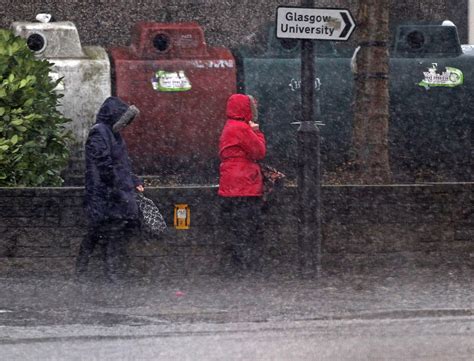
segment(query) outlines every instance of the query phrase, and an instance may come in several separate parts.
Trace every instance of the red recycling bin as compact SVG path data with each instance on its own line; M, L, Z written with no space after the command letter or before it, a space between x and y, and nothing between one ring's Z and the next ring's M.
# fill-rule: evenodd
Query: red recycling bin
M236 91L236 67L234 57L228 49L207 46L202 28L197 23L160 23L140 22L133 28L131 46L109 49L115 73L115 94L141 110L139 117L125 130L124 135L135 172L143 175L176 176L183 182L193 183L197 179L217 174L218 140L225 121L225 110L227 98Z

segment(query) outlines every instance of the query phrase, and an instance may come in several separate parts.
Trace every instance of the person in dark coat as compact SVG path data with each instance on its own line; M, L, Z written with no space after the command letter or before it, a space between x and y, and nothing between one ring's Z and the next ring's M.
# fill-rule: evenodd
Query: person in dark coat
M87 234L82 241L76 263L76 274L81 277L87 269L90 257L96 245L100 243L103 247L106 275L110 281L118 281L123 272L126 261L126 254L125 250L129 239L138 224L138 208L135 195L136 191L144 192L143 184L140 179L133 174L125 143L121 135L120 131L133 121L139 113L138 109L134 106L130 106L117 97L109 97L103 103L97 115L95 124L90 131L85 146L86 169L85 176L85 209L89 224Z
M262 246L261 225L261 216L263 189L263 178L260 166L257 162L265 157L266 151L266 143L264 134L259 130L257 104L252 96L241 94L234 94L228 99L226 112L227 120L220 137L219 146L220 165L219 174L219 187L218 194L221 198L221 209L224 225L231 240L232 258L234 264L241 272L258 271L261 264L261 250Z

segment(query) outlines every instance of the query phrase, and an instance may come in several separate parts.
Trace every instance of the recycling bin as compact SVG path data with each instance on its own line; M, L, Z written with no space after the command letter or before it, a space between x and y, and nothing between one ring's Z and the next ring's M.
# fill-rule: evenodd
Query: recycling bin
M469 47L461 47L456 26L434 24L403 24L398 27L390 58L390 119L389 140L391 165L401 181L413 181L427 179L435 181L471 181L472 157L471 139L474 110L470 94L474 93L474 54Z
M243 47L235 50L236 59L238 66L238 82L239 90L255 96L258 101L260 114L259 121L267 140L267 152L266 161L291 177L296 177L297 146L296 135L301 114L301 42L295 39L276 39L273 26L268 28L267 47L261 48ZM351 145L351 104L353 95L352 78L350 71L350 55L336 50L333 42L320 41L315 43L315 94L319 101L319 106L316 106L316 120L324 124L320 126L322 164L326 168L343 163Z
M103 101L111 94L110 61L104 48L96 46L88 46L82 47L76 26L70 21L46 23L34 22L13 22L11 28L15 34L26 39L29 48L35 53L38 58L45 59L54 64L50 76L54 80L63 78L56 90L65 95L60 100L59 110L66 117L73 121L67 125L74 137L74 142L71 146L71 167L68 172L72 174L82 175L84 167L84 145L90 128L95 122L95 116Z
M472 157L471 153L472 103L469 96L474 90L474 46L460 46L456 26L436 24L403 24L398 26L391 45L389 80L390 106L389 147L391 168L395 181L410 182L419 180L456 181L471 180ZM301 53L299 40L277 40L271 28L266 49L242 48L235 52L239 71L238 84L240 90L252 94L258 99L262 126L268 140L268 162L294 176L296 157L296 125L291 124L299 121L301 104L300 81ZM321 159L324 172L335 170L351 157L354 85L354 77L350 65L353 49L342 50L331 46L329 42L315 42L316 50L315 58L316 92L319 103L315 117L325 125L320 127L321 137Z
M115 76L115 91L117 95L140 109L140 116L125 131L124 135L135 170L144 175L158 175L164 179L177 179L181 183L194 183L211 179L216 180L218 169L218 140L226 119L225 112L227 98L236 91L236 66L232 53L226 48L207 46L202 28L196 23L163 23L141 22L133 27L130 46L110 48L110 52Z

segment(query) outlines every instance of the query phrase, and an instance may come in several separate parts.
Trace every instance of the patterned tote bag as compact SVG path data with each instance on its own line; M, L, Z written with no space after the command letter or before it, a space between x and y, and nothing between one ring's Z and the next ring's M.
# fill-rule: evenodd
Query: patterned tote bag
M158 208L152 200L146 197L140 192L138 192L136 197L138 206L140 213L140 219L142 230L147 234L153 236L157 236L162 234L167 228L166 222L163 217Z

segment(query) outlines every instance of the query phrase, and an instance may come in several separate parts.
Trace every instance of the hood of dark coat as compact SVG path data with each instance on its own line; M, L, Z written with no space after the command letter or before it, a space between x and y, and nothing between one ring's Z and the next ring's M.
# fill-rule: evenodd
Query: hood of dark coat
M101 107L97 115L96 119L96 123L103 123L112 127L124 114L128 109L129 105L117 97L108 97L104 102Z
M227 107L226 112L227 118L231 119L240 120L244 121L248 123L253 117L252 111L251 100L248 95L240 94L234 94L230 96L227 102Z

